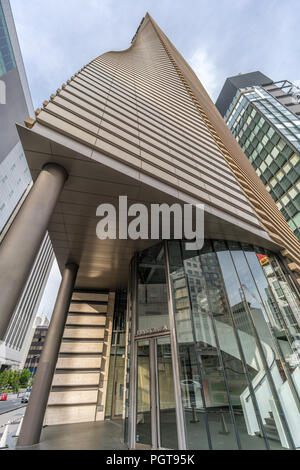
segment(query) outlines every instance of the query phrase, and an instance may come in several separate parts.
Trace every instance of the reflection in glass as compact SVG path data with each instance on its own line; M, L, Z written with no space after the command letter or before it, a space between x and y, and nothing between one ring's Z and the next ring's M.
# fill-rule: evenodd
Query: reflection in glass
M252 326L249 317L249 309L252 300L257 305L255 298L250 297L250 304L248 304L237 275L230 253L227 248L216 242L215 246L223 277L237 332L241 345L246 365L250 378L256 401L263 424L265 424L264 418L266 414L266 402L268 401L263 399L266 393L270 396L270 390L263 365L256 342ZM265 430L261 428L260 421L257 417L254 406L249 387L247 387L241 395L241 402L244 412L247 425L248 434L253 435L265 435ZM259 317L262 336L269 341L268 330L262 321L260 308L251 313ZM271 361L273 360L273 354L269 347L267 351L270 351ZM266 351L267 344L263 347ZM272 448L272 443L268 443Z
M188 448L194 450L209 449L209 433L207 416L205 410L205 394L201 376L200 365L196 358L196 351L195 336L191 316L189 296L185 273L182 262L180 242L170 242L168 246L170 269L175 321L176 325L181 384L181 392L182 396L187 440Z
M237 341L237 333L232 323L232 319L217 258L210 243L208 241L199 255L190 258L189 252L184 252L185 268L189 274L188 266L192 263L194 267L198 262L198 273L194 271L193 275L188 274L188 283L192 292L191 299L198 348L201 355L201 367L204 384L207 388L206 408L210 425L212 446L215 449L227 448L231 449L238 448L265 448L264 441L257 443L249 438L245 416L240 396L248 389L249 373L249 367L247 376L245 370L245 364L242 360ZM222 431L216 432L217 423L221 423ZM250 405L252 405L252 400L250 396ZM197 295L193 295L196 289ZM219 435L224 436L221 440Z
M168 252L173 312L175 321L179 366L181 395L184 414L187 445L189 449L278 449L300 447L300 362L298 345L300 316L299 298L291 281L276 255L260 248L235 242L207 241L201 251L185 251L185 243L171 240L168 244ZM137 319L138 329L156 328L169 325L167 300L164 245L160 244L138 256L138 294ZM171 367L171 353L165 343L162 350L158 345L157 358L159 382L161 446L168 448L175 448L174 440L167 431L175 427L173 395L166 396L165 387L173 389L169 381L172 375L165 371ZM147 424L148 435L151 439L151 424L145 411L138 426ZM145 373L139 372L140 376L146 377ZM139 362L143 357L139 351Z
M297 318L299 310L297 298L293 294L284 278L280 267L274 271L271 259L263 254L245 251L245 255L252 272L266 312L267 312L267 321L278 350L279 358L282 361L277 360L277 364L280 369L281 375L291 376L293 379L293 374L299 365L299 353L295 347L295 343L299 337L300 331ZM294 304L292 309L287 299ZM283 370L281 363L285 366Z
M149 341L144 341L137 344L137 411L136 434L136 442L146 445L152 446L151 423L151 415L150 376L150 350Z
M205 392L206 410L210 431L212 449L235 449L239 446L235 429L236 423L234 415L233 404L230 388L234 389L233 381L228 381L227 367L234 360L229 357L225 357L225 353L220 344L221 339L218 331L221 325L220 320L224 314L228 322L228 312L225 307L224 300L220 294L222 288L219 277L219 269L214 254L209 243L206 242L201 252L201 256L196 255L192 257L190 252L183 251L184 266L186 272L192 307L198 356L200 360L202 375L202 382ZM191 262L194 269L191 274L189 269ZM234 364L231 364L232 370L234 370Z
M163 245L159 244L146 251L139 255L138 260L138 280L137 315L137 330L147 330L152 328L169 327L169 320L166 282L164 249Z
M177 435L176 412L172 361L170 338L165 338L157 339L157 364L158 386L159 411L160 433L160 447L167 449L178 449Z
M118 290L116 293L112 335L109 370L107 388L105 413L107 418L114 419L119 418L123 418L124 390L125 362L126 325L127 295L127 290Z
M246 332L248 336L252 338L258 373L252 382L256 396L264 426L263 432L268 437L271 448L278 448L274 441L281 443L282 446L291 448L294 444L293 429L292 423L287 418L288 411L284 409L284 400L281 394L283 383L282 377L280 373L280 356L277 343L272 334L272 330L267 311L258 291L256 281L260 280L254 278L244 253L239 244L232 242L228 244L231 251L230 255L234 263L234 266L240 287L237 285L241 301L243 324L240 323L239 328L242 332ZM286 398L290 405L297 412L297 406L293 399L288 383L287 384L288 390L286 394ZM225 279L228 272L228 267L229 259L222 270L225 282L226 283ZM232 285L231 284L230 294L228 289L229 297L232 293ZM256 423L254 421L252 430L255 430ZM223 253L217 254L221 259ZM261 436L261 431L255 431Z

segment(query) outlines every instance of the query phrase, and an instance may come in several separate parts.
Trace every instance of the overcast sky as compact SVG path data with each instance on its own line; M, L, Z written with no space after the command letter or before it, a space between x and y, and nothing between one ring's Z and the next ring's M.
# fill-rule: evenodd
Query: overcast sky
M288 79L295 81L300 79L300 49L299 34L300 0L63 0L11 0L12 7L35 107L40 106L43 101L84 65L97 56L110 50L121 50L128 47L143 16L148 11L186 59L191 64L211 96L215 101L227 76L259 70L274 80Z

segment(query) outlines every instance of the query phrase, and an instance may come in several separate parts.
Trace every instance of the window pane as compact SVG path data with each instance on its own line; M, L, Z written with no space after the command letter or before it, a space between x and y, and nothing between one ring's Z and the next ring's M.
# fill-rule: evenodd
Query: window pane
M137 314L137 330L142 330L154 328L169 327L169 322L168 305L165 267L164 246L159 244L144 252L138 256L138 267L137 265L138 285Z
M137 411L136 434L136 442L147 445L152 445L151 424L151 411L150 388L150 350L148 340L143 342L139 342L137 346Z
M287 407L287 399L284 398L282 392L283 380L281 376L281 368L279 350L277 344L272 335L272 331L266 310L258 291L248 264L244 254L241 250L237 250L232 246L231 253L235 264L241 284L241 294L245 309L249 317L249 323L254 335L257 348L256 355L257 359L261 361L260 376L260 383L256 385L263 395L265 400L268 396L268 401L264 403L265 408L263 418L266 424L266 430L270 422L277 433L277 437L280 442L280 430L285 428L287 442L289 439L289 433L293 433L293 427L292 422L287 423L287 416L290 412L288 408L295 406L294 412L297 412L297 406L291 402ZM288 386L287 386L287 395L292 394ZM262 347L262 352L260 349L260 344ZM270 442L273 448L274 444ZM295 432L299 432L296 428Z
M180 242L171 242L168 244L169 250L170 272L175 320L176 326L179 360L181 388L184 412L187 444L189 449L196 450L205 450L209 449L209 435L210 435L206 410L206 396L205 387L202 381L200 363L197 359L197 351L191 315L188 288L182 260ZM189 264L193 262L193 255L187 261L187 269Z

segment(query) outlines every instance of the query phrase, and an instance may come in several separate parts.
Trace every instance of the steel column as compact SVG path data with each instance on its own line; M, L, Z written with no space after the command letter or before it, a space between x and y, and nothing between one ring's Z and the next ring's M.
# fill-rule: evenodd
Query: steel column
M35 260L46 232L49 222L67 178L67 173L65 169L59 165L50 163L46 165L40 173L34 185L13 222L0 246L0 284L1 288L0 303L0 340L4 338L11 319Z

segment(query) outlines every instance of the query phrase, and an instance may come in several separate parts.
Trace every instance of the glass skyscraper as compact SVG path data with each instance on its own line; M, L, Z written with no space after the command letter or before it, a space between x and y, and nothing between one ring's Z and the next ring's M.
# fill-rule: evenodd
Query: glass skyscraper
M228 126L237 140L270 194L297 237L300 241L300 127L299 96L300 90L287 81L276 83L258 73L252 73L233 77L228 79L216 103ZM232 88L228 87L230 82Z
M13 51L10 40L3 11L0 4L0 77L16 67L16 64Z

